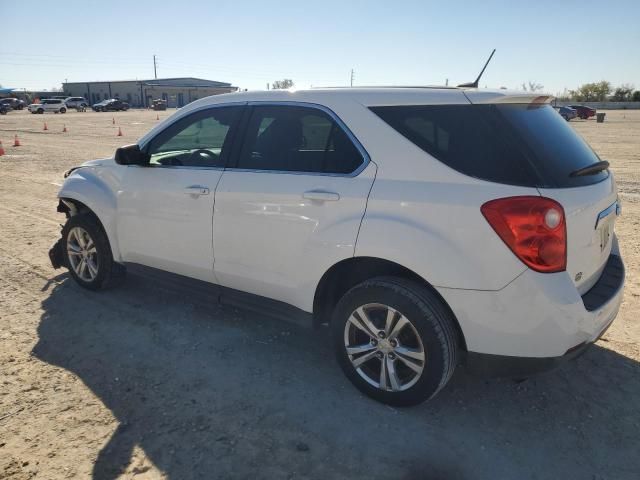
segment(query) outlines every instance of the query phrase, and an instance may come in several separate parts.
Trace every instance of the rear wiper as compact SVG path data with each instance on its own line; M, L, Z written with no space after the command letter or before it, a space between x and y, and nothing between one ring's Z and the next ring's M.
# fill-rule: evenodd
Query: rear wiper
M571 172L569 176L574 177L597 174L598 173L609 168L610 165L608 161L600 161L595 163Z

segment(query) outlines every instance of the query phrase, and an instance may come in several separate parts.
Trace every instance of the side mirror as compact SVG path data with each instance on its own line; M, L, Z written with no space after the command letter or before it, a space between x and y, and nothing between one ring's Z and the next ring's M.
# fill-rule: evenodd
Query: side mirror
M124 165L146 165L149 163L149 159L148 155L141 151L139 146L136 144L132 144L134 145L129 145L118 148L115 153L115 160L117 164Z

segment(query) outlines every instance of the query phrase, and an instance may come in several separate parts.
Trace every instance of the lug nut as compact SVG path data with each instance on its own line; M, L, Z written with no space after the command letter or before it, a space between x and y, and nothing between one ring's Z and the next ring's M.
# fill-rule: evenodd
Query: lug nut
M378 341L375 339L371 339L370 343L372 344L370 345L376 346L378 345Z
M384 354L382 352L378 352L377 354L377 358L382 359L384 358Z
M390 341L391 346L395 348L395 346L396 348L398 344L396 340L395 339Z
M388 354L389 359L393 360L397 357L396 356L395 354L391 352L391 353Z
M379 338L383 338L381 339L385 338L386 335L384 331L380 331L378 334Z

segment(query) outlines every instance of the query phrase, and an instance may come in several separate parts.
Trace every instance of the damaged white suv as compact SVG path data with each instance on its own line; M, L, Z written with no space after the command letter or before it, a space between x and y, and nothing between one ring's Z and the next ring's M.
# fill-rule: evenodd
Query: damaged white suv
M622 298L624 270L613 226L620 211L614 177L603 162L548 104L550 97L470 88L356 88L238 93L204 98L182 109L132 145L118 149L113 159L92 161L70 171L61 189L59 210L68 216L60 240L49 253L54 267L65 266L80 286L98 290L121 276L125 269L161 273L216 288L217 298L263 308L265 312L309 318L315 325L329 323L340 366L356 387L377 400L396 405L415 404L431 397L444 387L459 363L480 372L520 376L543 370L578 354L597 339L616 317Z

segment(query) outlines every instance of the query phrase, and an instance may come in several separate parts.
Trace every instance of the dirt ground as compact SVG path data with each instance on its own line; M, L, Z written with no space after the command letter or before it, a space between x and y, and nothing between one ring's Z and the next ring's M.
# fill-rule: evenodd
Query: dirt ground
M640 237L640 111L609 111L603 125L592 120L570 122L611 165L623 199L623 214L617 228L627 268L627 287L620 315L605 336L582 357L556 371L522 382L476 379L460 368L447 388L430 403L407 409L395 409L368 400L351 387L332 358L325 328L317 331L206 302L130 275L122 287L102 293L84 292L61 270L53 271L46 255L57 236L64 216L56 213L56 193L65 170L89 159L110 156L117 146L133 142L156 123L156 112L132 111L124 113L78 113L34 115L19 111L0 117L0 135L6 154L0 158L0 457L1 479L116 478L157 479L269 478L510 479L640 479ZM12 147L14 134L18 135L23 146ZM124 137L115 136L120 125Z

